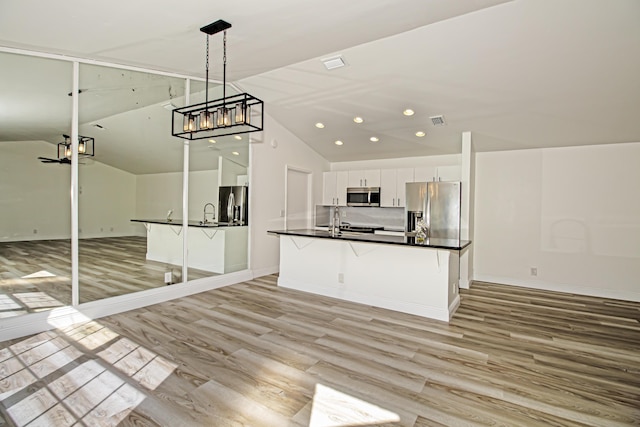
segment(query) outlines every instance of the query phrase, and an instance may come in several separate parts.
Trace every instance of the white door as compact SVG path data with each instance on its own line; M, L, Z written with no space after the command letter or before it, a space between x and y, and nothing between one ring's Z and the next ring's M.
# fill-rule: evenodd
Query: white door
M286 192L285 229L289 230L294 229L301 229L312 228L311 223L312 219L311 192L312 177L311 172L287 166L286 173Z

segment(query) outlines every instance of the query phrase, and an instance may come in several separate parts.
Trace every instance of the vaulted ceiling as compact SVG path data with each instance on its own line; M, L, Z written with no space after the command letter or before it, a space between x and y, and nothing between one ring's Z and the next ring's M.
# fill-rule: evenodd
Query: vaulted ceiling
M0 46L47 52L202 77L204 76L204 36L198 28L221 18L233 24L229 31L227 80L265 101L264 110L329 161L336 161L458 153L462 131L471 131L478 151L640 141L640 24L640 2L633 0L604 1L598 0L401 0L374 0L345 2L337 0L248 0L221 4L204 0L137 2L114 0L107 2L23 0L6 0L0 3ZM222 38L213 35L211 57L213 78L221 80ZM328 71L320 60L341 55L347 66ZM12 97L0 93L0 109L18 108L20 97ZM433 126L430 116L444 115L445 126ZM408 118L401 113L408 107L416 112ZM4 120L1 125L6 133L11 125ZM357 115L365 120L360 125L353 122ZM325 125L323 129L316 128L317 121ZM417 138L418 130L427 134Z

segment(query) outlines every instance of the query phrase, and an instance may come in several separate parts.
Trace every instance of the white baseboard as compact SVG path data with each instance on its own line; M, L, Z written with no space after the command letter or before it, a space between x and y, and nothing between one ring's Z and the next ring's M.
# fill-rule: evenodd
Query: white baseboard
M640 302L640 292L632 291L624 291L612 289L586 287L568 284L547 282L539 280L522 279L518 279L507 277L484 275L476 275L473 280L478 281L515 286L568 293L580 295L614 299L629 301Z
M279 271L279 265L274 266L266 267L265 267L257 269L252 269L253 277L255 278L264 276L278 273Z
M0 323L0 341L3 341L37 333L56 328L62 328L79 322L111 315L155 304L249 280L254 277L249 269L238 272L204 278L184 283L176 284L120 296L89 302L73 307L67 306L43 312L27 314L3 319Z
M328 287L310 285L306 283L299 283L293 280L289 280L279 277L278 282L278 286L296 290L358 303L387 309L420 316L442 321L449 322L450 318L450 311L445 308L432 307L414 303L399 301L358 293L350 292L339 289Z
M453 301L449 306L449 320L452 318L455 312L458 308L460 305L460 298L459 294L457 294L454 299Z

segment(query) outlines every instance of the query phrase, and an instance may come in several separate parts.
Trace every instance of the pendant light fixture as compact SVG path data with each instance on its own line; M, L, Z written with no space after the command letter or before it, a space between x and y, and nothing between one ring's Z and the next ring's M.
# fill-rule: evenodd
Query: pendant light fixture
M231 28L231 24L223 20L219 20L199 29L206 34L206 63L205 86L205 102L174 109L172 113L172 135L189 140L194 140L262 131L264 115L263 108L263 101L247 93L243 93L226 97L226 37L227 29ZM210 101L208 97L209 75L209 36L223 31L223 80L222 85L223 97L215 100Z
M72 150L71 138L67 135L63 135L64 141L57 144L57 158L37 157L44 163L50 163L71 164ZM78 136L78 158L80 159L94 156L94 137Z
M90 157L94 157L94 143L95 141L93 137L79 136L78 139L78 158ZM62 159L65 158L70 160L72 155L72 146L70 137L67 135L63 135L65 141L58 143L58 159Z

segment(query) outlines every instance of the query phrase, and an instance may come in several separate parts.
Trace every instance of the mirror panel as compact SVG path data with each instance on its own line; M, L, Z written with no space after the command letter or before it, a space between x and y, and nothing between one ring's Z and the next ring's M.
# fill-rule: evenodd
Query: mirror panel
M248 137L244 135L239 139L229 136L211 139L195 140L190 142L189 207L189 219L194 224L189 231L189 280L215 275L233 272L248 268ZM191 81L190 104L205 102L205 82ZM222 85L209 83L209 100L223 98ZM238 92L228 85L225 96L233 95Z
M80 64L79 135L95 138L95 156L81 159L79 169L79 245L80 303L144 290L181 282L183 254L182 203L183 142L171 135L171 108L184 104L185 80L147 73L86 64Z
M63 135L71 132L72 99L69 95L72 89L72 63L64 61L0 52L0 168L0 279L0 319L54 308L71 304L70 182L71 174L69 164L58 162L58 144L64 141Z

